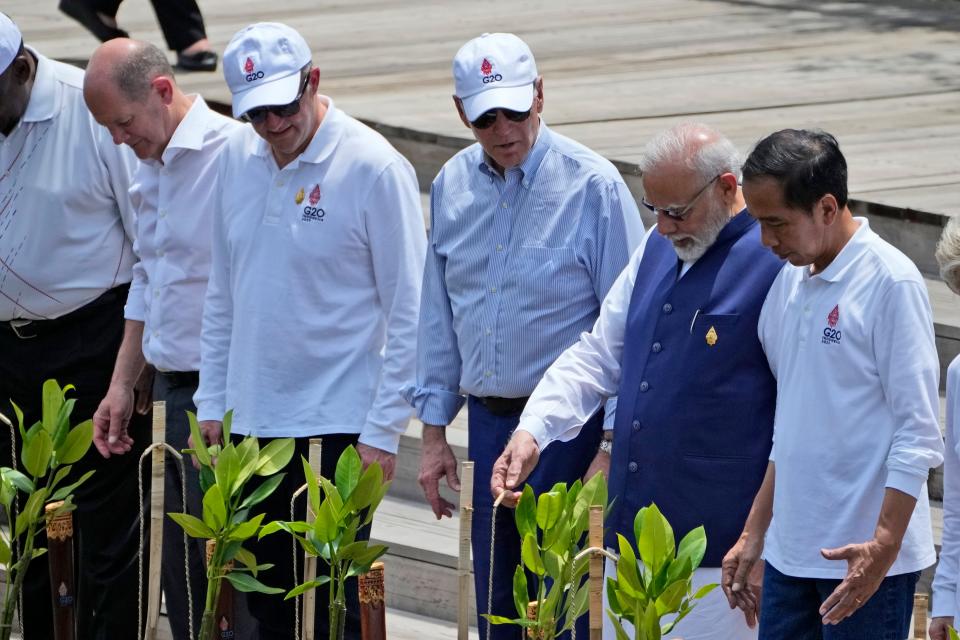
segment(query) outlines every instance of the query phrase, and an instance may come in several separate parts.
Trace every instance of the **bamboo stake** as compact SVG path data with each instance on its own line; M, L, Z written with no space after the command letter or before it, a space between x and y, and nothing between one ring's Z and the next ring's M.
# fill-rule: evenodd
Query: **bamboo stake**
M166 452L164 447L155 447L152 453L151 466L150 540L148 567L148 605L144 636L144 640L156 640L158 633L161 598L161 574L164 510L164 490L165 460ZM154 444L165 442L166 419L165 401L153 403L153 412L152 435Z
M359 576L358 582L361 628L361 640L386 640L384 563L379 561L373 563L369 571Z
M597 552L593 552L590 559L589 572L589 632L590 640L601 640L603 625L603 608L602 603L603 581L603 556ZM589 547L602 548L603 542L603 506L594 505L590 507L589 520Z
M458 574L458 640L468 640L470 619L471 549L473 502L474 461L463 461L461 465L460 478L461 482L460 497L460 514Z
M928 601L929 598L927 594L920 593L916 593L914 597L914 639L925 640L927 636L927 623Z
M316 589L310 589L303 594L302 640L315 640L316 598ZM318 479L321 475L321 438L311 438L309 442L309 450L308 459L311 470ZM317 558L304 551L304 582L315 580L317 572ZM307 521L312 523L315 519L315 515L312 511L308 500L307 511ZM328 588L333 588L333 584L329 584Z
M231 582L225 578L221 578L219 597L216 605L214 618L216 622L215 636L219 638L233 638L236 634L235 618L234 613L235 593ZM211 561L216 545L215 540L206 540L205 547L207 565ZM224 576L232 570L235 562L230 561L222 568Z
M73 544L73 522L72 513L67 512L52 518L51 514L63 505L63 500L46 505L45 510L47 517L46 531L48 540L49 572L53 611L53 628L55 640L74 640L76 636L74 567Z

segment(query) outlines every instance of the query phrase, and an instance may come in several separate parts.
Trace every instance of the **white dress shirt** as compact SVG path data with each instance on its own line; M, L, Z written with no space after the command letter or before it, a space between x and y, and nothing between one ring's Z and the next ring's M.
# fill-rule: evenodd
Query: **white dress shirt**
M960 602L958 602L958 580L960 580L960 449L958 445L960 441L960 355L950 363L947 371L946 398L946 426L944 464L943 526L941 551L933 583L932 617L957 617L960 612Z
M109 289L131 281L131 268L135 261L132 246L134 219L127 191L136 160L131 151L115 146L108 132L91 117L82 97L83 70L47 58L28 47L37 60L36 74L26 111L9 135L0 137L0 322L15 319L52 319L87 305Z
M426 238L415 173L409 163L378 134L335 108L331 99L322 97L329 107L318 131L303 154L279 170L267 143L246 127L230 139L220 170L220 195L214 214L213 262L203 317L201 379L195 399L200 420L219 420L227 409L234 409L233 432L273 437L320 435L330 433L360 433L360 442L394 453L412 412L398 391L414 379L418 311Z
M219 194L217 169L219 156L230 134L244 125L210 110L202 98L196 95L190 109L175 131L159 161L145 160L139 166L130 189L131 202L137 215L137 239L133 247L140 260L133 266L133 279L125 310L125 318L145 322L142 346L145 359L159 369L169 371L198 371L200 366L200 336L203 304L210 268L213 211Z
M872 540L887 486L917 498L917 504L890 575L921 570L935 561L926 484L929 469L941 464L943 447L938 425L938 360L934 340L932 316L924 281L911 261L873 232L865 218L856 218L860 227L839 254L822 272L812 276L809 269L785 265L771 288L760 316L759 334L778 388L772 456L776 469L772 522L766 537L765 558L780 572L797 577L837 579L846 575L847 563L824 560L819 550Z

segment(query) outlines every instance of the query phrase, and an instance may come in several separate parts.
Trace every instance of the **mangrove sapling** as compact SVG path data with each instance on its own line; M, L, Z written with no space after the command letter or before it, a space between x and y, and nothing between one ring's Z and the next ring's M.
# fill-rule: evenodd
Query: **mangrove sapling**
M484 614L490 624L510 624L526 627L528 637L538 640L552 640L562 633L573 628L577 619L587 611L589 591L585 582L589 566L589 554L576 558L583 547L589 526L589 513L591 505L607 508L607 488L603 474L596 474L584 484L579 479L569 487L563 483L558 483L537 498L529 485L525 486L515 511L515 520L521 540L521 562L513 574L513 596L518 617L512 619L504 616ZM535 605L529 610L536 615L528 619L531 585L535 594ZM528 584L527 571L532 575L533 585Z
M199 640L213 640L215 628L215 615L222 579L227 578L236 590L245 592L282 593L283 589L266 586L257 579L259 571L271 568L270 564L258 565L255 555L241 546L244 542L258 535L263 525L264 513L252 515L250 510L273 493L285 475L279 472L292 460L295 442L290 438L273 440L261 450L256 437L248 436L235 446L230 440L231 410L223 418L223 445L199 446L183 451L195 456L200 466L199 481L203 494L201 519L182 513L168 514L189 536L214 541L214 548L207 567L208 584ZM204 443L195 414L188 412L193 443ZM255 489L245 496L246 485L255 475L267 478ZM228 572L224 568L235 561L233 568Z
M65 395L74 388L71 384L61 388L55 380L48 380L43 384L41 420L26 429L22 410L11 401L17 419L21 445L20 461L26 473L7 467L0 468L0 503L7 516L7 522L0 530L0 563L7 577L7 588L4 594L2 614L0 618L0 640L10 640L13 619L27 569L31 561L44 553L46 549L36 546L37 535L45 528L48 521L74 510L73 492L94 473L89 471L69 484L65 484L74 464L86 454L92 442L93 420L86 420L70 428L70 419L76 400ZM61 505L45 513L45 504L62 501ZM19 511L18 491L26 494ZM8 419L0 414L3 422L12 427Z
M333 482L323 477L317 477L306 459L302 459L307 488L309 509L314 518L312 522L300 521L270 523L262 529L261 537L282 529L293 535L307 554L320 558L327 564L328 574L298 585L286 595L287 600L312 589L328 584L329 629L327 637L333 640L343 637L345 618L345 584L347 579L369 571L371 564L386 552L387 546L357 539L358 533L371 523L376 510L391 484L384 481L381 467L376 461L363 470L361 459L355 448L349 445L338 459Z
M697 601L715 588L716 584L703 585L696 593L692 592L692 574L702 561L706 548L705 529L701 526L687 533L676 547L672 527L654 503L638 512L634 521L634 532L639 558L630 542L621 534L617 535L620 553L615 577L607 577L608 615L613 623L617 640L631 640L620 621L625 618L633 624L635 640L659 640L690 612ZM673 614L677 614L671 622L661 626L661 618Z

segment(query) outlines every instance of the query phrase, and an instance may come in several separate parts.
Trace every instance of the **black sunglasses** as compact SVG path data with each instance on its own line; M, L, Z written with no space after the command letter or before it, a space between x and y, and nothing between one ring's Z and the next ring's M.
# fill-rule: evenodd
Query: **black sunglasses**
M280 118L290 117L299 113L301 101L309 82L310 74L308 70L304 78L297 95L293 101L284 105L272 105L253 108L244 113L239 116L240 120L253 124L260 124L266 120L268 113L272 113Z
M486 129L493 125L496 120L498 112L501 112L506 118L512 122L522 122L529 119L532 109L522 112L499 108L487 111L471 122L472 127L479 129Z

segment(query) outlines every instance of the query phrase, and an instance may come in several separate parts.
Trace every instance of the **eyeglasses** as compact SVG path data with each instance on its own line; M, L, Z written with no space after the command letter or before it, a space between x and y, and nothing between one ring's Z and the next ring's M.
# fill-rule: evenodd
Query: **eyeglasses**
M242 121L254 124L259 124L265 121L269 112L280 118L290 117L299 113L302 98L309 83L310 74L308 70L304 78L297 95L293 101L284 105L271 105L253 108L244 113L239 117Z
M529 119L532 109L522 112L501 108L488 110L470 123L473 127L481 130L486 129L493 125L497 118L497 112L502 113L506 118L512 122L522 122Z
M704 185L690 201L687 205L681 207L667 208L662 208L656 207L648 202L644 198L641 202L644 207L656 214L662 214L673 220L681 221L691 214L693 208L697 201L706 191L722 174L718 174Z

